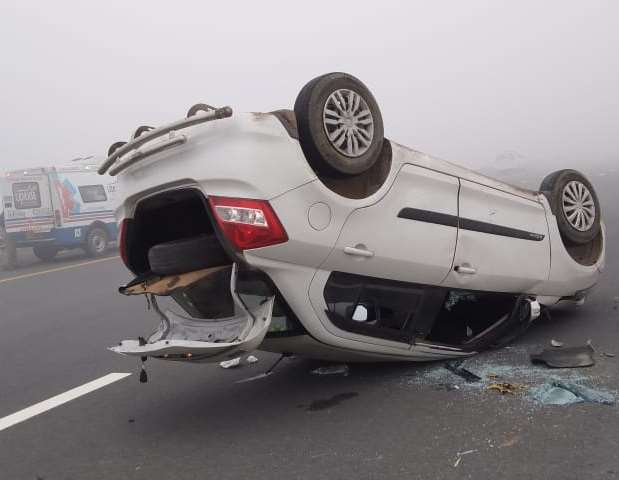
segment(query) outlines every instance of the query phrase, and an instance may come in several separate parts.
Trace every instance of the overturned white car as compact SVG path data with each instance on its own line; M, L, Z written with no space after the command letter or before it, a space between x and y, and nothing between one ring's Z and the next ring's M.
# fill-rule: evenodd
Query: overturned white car
M546 177L538 193L511 186L384 139L382 118L374 97L358 79L339 72L316 77L301 90L293 111L238 114L227 107L193 106L186 118L160 128L140 127L130 141L113 144L99 172L117 176L125 198L119 210L122 259L137 277L119 290L124 294L148 295L161 324L149 337L123 341L112 350L122 354L185 361L222 361L257 349L333 360L360 361L422 361L471 355L483 349L503 344L528 327L544 308L560 301L581 301L598 280L604 265L605 239L599 203L591 183L575 170L561 170ZM157 296L171 297L180 308L160 309Z

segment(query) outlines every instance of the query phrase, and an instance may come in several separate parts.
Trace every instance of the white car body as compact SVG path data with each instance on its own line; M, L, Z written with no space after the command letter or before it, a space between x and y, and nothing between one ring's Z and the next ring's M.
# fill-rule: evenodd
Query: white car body
M471 355L474 351L413 338L405 342L345 330L333 324L326 312L325 287L332 272L341 272L450 290L514 293L549 307L563 299L579 300L597 281L604 267L603 239L596 261L586 266L574 260L563 244L554 215L544 194L518 188L391 142L392 155L389 173L379 189L363 199L346 198L327 187L309 166L298 141L276 115L257 113L234 114L229 117L176 129L161 141L161 136L137 146L130 155L150 150L154 152L118 173L118 184L125 200L117 209L117 221L132 218L140 202L164 191L195 188L204 195L268 200L288 234L288 242L241 252L239 259L268 276L303 326L303 334L271 338L267 335L271 314L268 301L258 316L262 321L251 323L252 312L247 313L249 329L228 345L184 339L163 341L155 335L146 342L125 341L112 350L129 355L191 360L218 361L256 349L308 355L312 357L353 361L410 360L422 361ZM184 141L165 146L181 134Z

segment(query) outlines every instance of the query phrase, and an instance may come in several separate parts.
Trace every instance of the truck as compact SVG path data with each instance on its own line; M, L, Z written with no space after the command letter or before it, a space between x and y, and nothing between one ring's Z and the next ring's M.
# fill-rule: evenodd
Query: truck
M44 261L52 260L61 250L81 248L90 256L99 256L105 253L110 243L116 241L117 231L115 216L118 194L116 181L113 177L96 175L97 164L79 162L68 165L22 169L4 173L0 179L0 191L2 202L0 213L0 246L4 268L13 268L17 266L18 250L31 247L35 256Z

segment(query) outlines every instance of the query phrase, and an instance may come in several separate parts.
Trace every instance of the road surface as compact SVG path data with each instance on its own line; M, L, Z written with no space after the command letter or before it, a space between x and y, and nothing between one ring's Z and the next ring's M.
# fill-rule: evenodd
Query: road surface
M246 383L234 383L267 369L276 356L258 352L259 363L230 371L214 365L193 365L148 361L149 383L139 384L137 361L110 353L106 348L122 339L147 334L157 323L143 299L118 296L116 288L130 277L115 253L94 262L75 255L45 265L26 258L21 269L0 274L0 428L0 478L5 479L203 479L280 478L309 479L424 478L602 479L619 478L619 407L594 404L543 407L532 401L528 392L504 395L486 389L488 374L497 373L499 380L526 384L531 389L556 375L614 393L619 389L619 314L615 297L619 297L619 195L617 174L593 178L602 199L608 227L608 263L605 278L583 307L556 310L550 320L540 321L509 348L481 355L467 362L467 368L484 376L484 384L472 385L446 371L440 364L351 365L349 376L318 376L309 374L319 363L301 358L286 359L270 377ZM582 346L589 338L597 350L595 367L560 373L530 366L527 354L548 346L551 339Z

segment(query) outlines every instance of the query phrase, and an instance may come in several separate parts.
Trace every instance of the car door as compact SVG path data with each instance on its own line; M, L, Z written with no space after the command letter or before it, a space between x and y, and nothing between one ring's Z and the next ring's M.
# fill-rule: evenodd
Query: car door
M434 318L444 299L445 292L439 286L451 270L456 247L459 179L455 177L406 163L398 173L389 191L377 203L353 210L344 223L334 248L315 276L309 292L312 304L325 328L335 335L346 339L409 350L417 331L425 321Z
M543 206L536 201L462 179L459 196L459 231L454 266L445 282L445 286L478 290L505 292L526 292L548 278L550 266L550 247L547 222Z
M321 268L325 270L342 272L426 285L440 285L451 270L457 239L458 194L459 184L458 178L406 163L399 172L392 187L380 201L372 205L354 210L344 224L335 247Z

